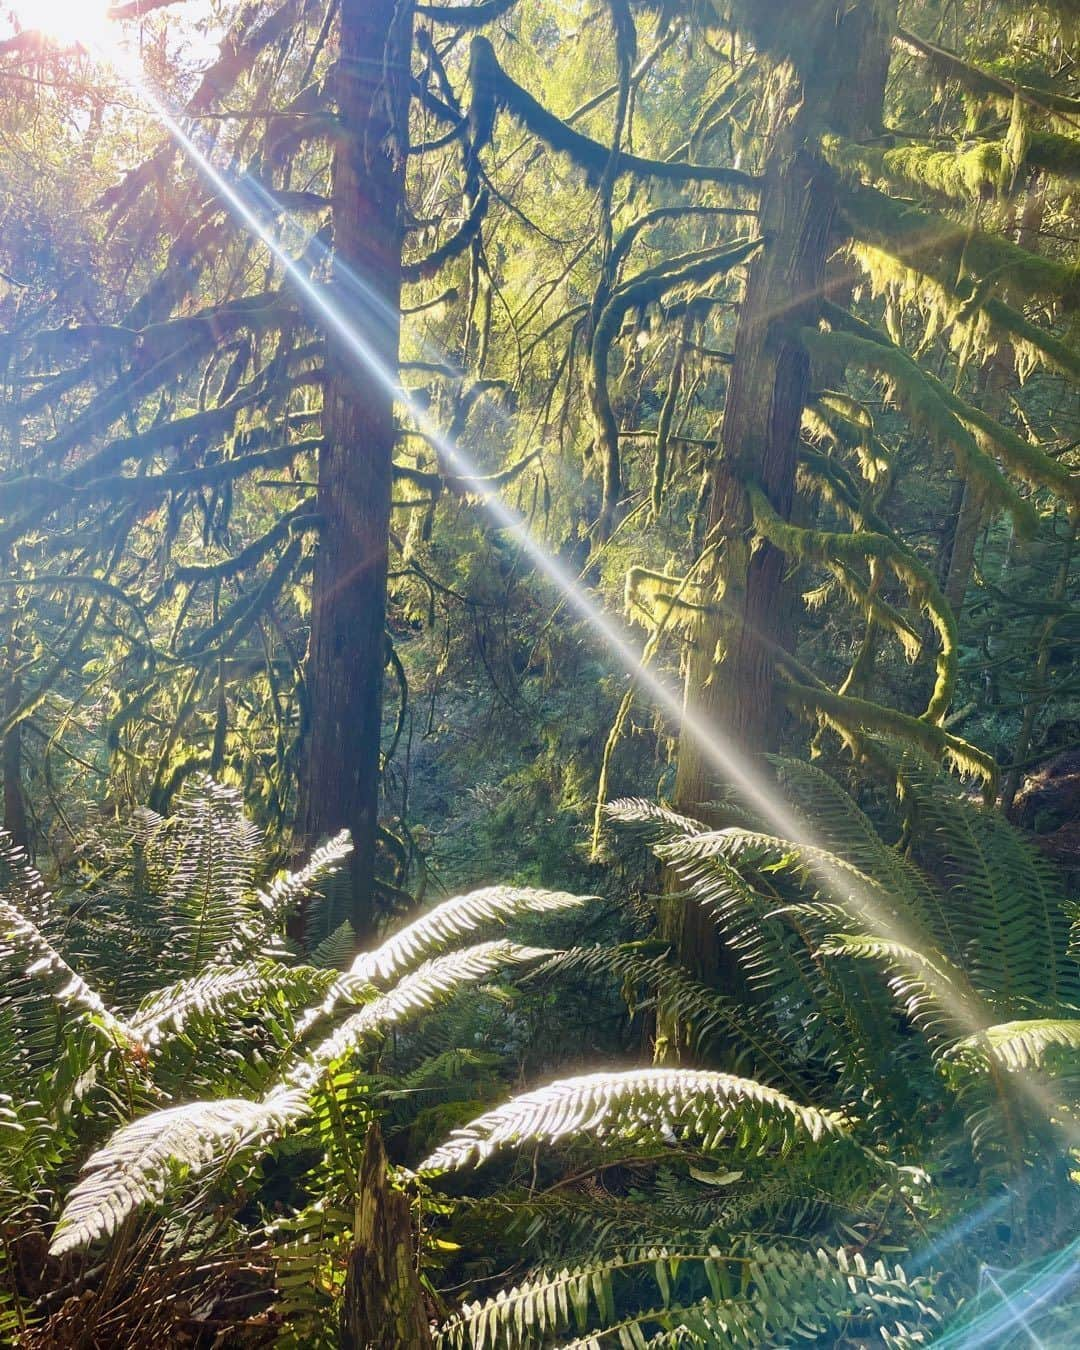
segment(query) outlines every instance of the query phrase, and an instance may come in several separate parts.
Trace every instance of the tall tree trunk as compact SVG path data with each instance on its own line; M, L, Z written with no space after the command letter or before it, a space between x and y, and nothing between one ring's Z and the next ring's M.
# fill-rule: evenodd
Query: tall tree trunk
M814 30L803 49L779 64L775 70L773 131L765 162L760 207L760 231L768 243L752 264L738 322L719 447L711 472L708 538L723 542L707 585L714 602L700 622L687 663L686 700L723 740L752 758L776 746L777 722L773 683L776 650L794 645L793 622L784 595L785 556L770 544L753 540L747 484L755 480L783 519L791 516L802 414L809 392L809 359L789 330L817 322L836 203L832 176L813 152L811 138L824 124L853 139L879 132L895 0L862 0L845 8L830 4L792 6L792 20L806 30L811 10ZM709 919L673 896L663 917L667 933L699 977L712 981L734 977ZM679 743L675 796L680 809L709 819L708 803L716 796L713 764L694 736L684 732ZM844 80L825 82L824 72L844 70Z
M315 564L307 684L311 716L301 834L310 841L344 827L352 832L351 919L359 935L369 934L375 919L374 878L377 830L392 453L395 439L393 386L397 375L404 184L412 7L406 0L342 0L337 74L339 118L346 132L336 147L333 169L334 281L337 304L349 316L372 360L365 362L336 332L329 333L323 426L325 441L319 464L318 509L323 521Z

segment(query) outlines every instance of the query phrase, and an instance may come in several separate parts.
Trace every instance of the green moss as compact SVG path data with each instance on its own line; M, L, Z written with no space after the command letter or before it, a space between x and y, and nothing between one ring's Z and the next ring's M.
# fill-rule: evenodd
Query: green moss
M983 198L995 190L1001 177L1002 157L1000 144L988 143L939 149L924 143L910 142L890 147L859 145L830 135L823 137L820 144L824 159L847 180L855 182L884 182L891 185L930 191L949 198L964 201Z
M937 681L923 718L935 723L944 718L955 685L958 637L955 618L933 575L907 548L890 536L872 531L858 530L846 534L798 527L780 518L760 489L751 483L748 493L756 531L791 558L805 562L813 561L829 567L846 588L851 586L850 565L869 559L876 559L888 566L907 589L911 598L923 608L938 634ZM868 615L872 609L865 588L849 589L849 593ZM876 617L888 620L888 614L882 610Z
M966 477L976 477L985 487L992 502L1010 511L1019 528L1029 533L1034 523L1031 507L1021 499L990 456L980 446L973 433L956 415L942 395L940 384L926 375L912 358L885 337L842 311L836 311L850 327L858 327L860 332L835 330L827 333L807 328L800 331L805 346L815 360L834 363L838 360L887 378L892 395L915 425L937 446L953 453L960 471ZM827 312L832 321L835 307L830 306ZM863 334L867 328L873 337Z
M876 330L837 307L829 306L826 312L831 321L842 322L846 330L823 334L814 330L802 330L807 347L824 359L841 359L887 377L898 400L913 419L938 443L950 442L959 453L961 470L983 481L992 495L1016 514L1015 494L1006 483L1007 495L999 495L1004 481L991 456L997 454L1013 474L1034 487L1046 487L1071 505L1080 507L1080 478L1036 446L964 400ZM1024 502L1017 524L1026 529L1032 528L1031 508Z
M667 629L692 626L698 616L708 608L702 602L703 588L698 583L688 583L687 579L634 565L627 571L624 600L627 616L649 630Z
M1080 379L1080 352L1059 338L1027 320L1022 313L999 299L991 297L983 302L983 311L991 324L997 329L1007 334L1016 348L1027 347L1034 350L1045 364L1063 374Z
M1080 178L1080 139L1057 133L1029 130L1023 118L1010 124L1016 129L1005 141L985 140L962 142L943 148L920 140L900 140L888 145L864 145L846 141L832 134L821 137L820 146L823 157L847 182L884 184L904 190L926 191L957 202L978 201L1010 187L1016 172L1024 163L1066 180Z
M861 732L870 731L914 745L936 759L946 758L960 773L981 779L989 792L993 792L997 777L997 767L992 757L977 747L934 724L870 701L836 694L824 689L780 680L779 684L786 702L793 710L814 715L849 742Z
M979 283L1023 299L1044 299L1070 310L1080 307L1080 268L1042 257L987 231L973 230L943 215L926 211L896 200L870 187L849 186L840 196L841 212L854 237L888 253L903 265L939 281L950 293L955 293L957 276L973 276Z

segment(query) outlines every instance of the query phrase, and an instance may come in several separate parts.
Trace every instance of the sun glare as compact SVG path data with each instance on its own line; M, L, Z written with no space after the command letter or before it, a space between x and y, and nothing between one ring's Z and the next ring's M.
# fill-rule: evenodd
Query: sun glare
M23 28L36 31L58 43L83 45L92 51L109 40L111 25L109 18L110 0L17 0L12 8Z

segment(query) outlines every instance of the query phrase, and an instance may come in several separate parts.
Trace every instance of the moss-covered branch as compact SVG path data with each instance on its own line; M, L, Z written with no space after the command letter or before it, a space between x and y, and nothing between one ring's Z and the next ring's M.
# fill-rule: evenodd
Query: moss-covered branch
M788 706L794 711L817 717L845 739L862 732L872 732L917 746L936 760L946 758L960 773L981 779L988 793L993 793L997 779L997 767L992 757L977 747L937 725L870 701L836 694L823 688L811 687L779 678L777 683Z
M523 126L557 152L565 154L586 173L590 181L599 182L610 163L616 173L677 182L713 182L748 191L757 189L758 179L742 171L724 167L652 160L621 151L613 154L611 148L575 131L562 120L550 112L504 72L488 39L479 35L472 40L470 59L470 82L472 98L469 114L471 152L474 156L491 142L497 111L504 109Z
M764 493L755 484L749 484L748 493L756 531L793 560L823 564L833 571L873 557L887 565L906 588L913 601L922 606L938 634L939 648L936 659L937 679L923 719L936 724L946 715L955 682L958 638L955 617L932 575L907 548L889 536L869 531L837 533L799 527L783 520L772 507Z
M611 526L620 489L621 475L617 423L612 409L608 387L608 370L610 349L628 312L657 301L668 292L682 285L699 284L724 274L751 256L761 245L762 239L748 239L737 243L668 259L638 274L615 288L597 320L591 345L587 389L595 436L595 449L601 463L603 486L600 531L603 538Z
M1017 347L1025 346L1036 350L1046 366L1080 381L1080 350L1037 325L1032 323L1018 310L995 297L989 297L982 302L982 310L991 324L998 330L1007 335Z
M842 215L855 239L875 246L912 269L938 280L950 292L954 292L958 275L970 275L980 283L1023 299L1040 299L1071 311L1080 307L1080 267L1040 256L995 234L970 228L938 213L929 212L896 200L870 187L848 186L839 198Z
M821 138L820 145L824 159L846 179L871 183L882 181L903 190L915 189L920 195L929 192L960 202L979 201L1007 187L1013 168L1003 142L983 140L959 143L943 148L923 141L905 140L891 145L854 143L829 134ZM1069 180L1080 177L1080 141L1067 136L1038 131L1027 134L1023 161L1030 166Z
M429 19L436 23L464 30L477 29L496 21L513 8L518 0L484 0L483 3L459 5L444 5L416 4L414 11L417 16Z
M990 455L998 454L1012 474L1033 486L1048 488L1072 506L1080 505L1080 479L1057 460L954 393L946 384L921 368L910 356L884 335L836 306L826 305L825 312L830 321L844 325L826 333L803 329L803 338L812 355L853 364L886 377L903 408L936 443L950 442L959 453L960 470L983 483L993 499L1016 514L1016 497L995 466ZM1018 524L1031 528L1031 508L1023 502Z
M902 49L925 60L943 77L955 80L963 87L976 94L993 96L1009 104L1018 96L1026 103L1041 110L1059 112L1072 115L1080 114L1080 99L1016 82L986 69L942 47L900 28L895 35L895 40Z
M416 283L434 277L447 262L461 255L478 236L488 208L488 192L481 190L467 216L458 228L444 243L425 258L402 265L402 280L406 283Z

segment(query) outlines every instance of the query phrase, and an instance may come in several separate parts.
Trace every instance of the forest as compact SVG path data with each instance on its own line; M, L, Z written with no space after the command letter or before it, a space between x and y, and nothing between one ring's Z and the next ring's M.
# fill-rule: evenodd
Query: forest
M1080 1345L1080 142L1079 0L0 0L0 1344L27 1350L272 1347L318 1350L640 1350L644 1347L1063 1350Z

